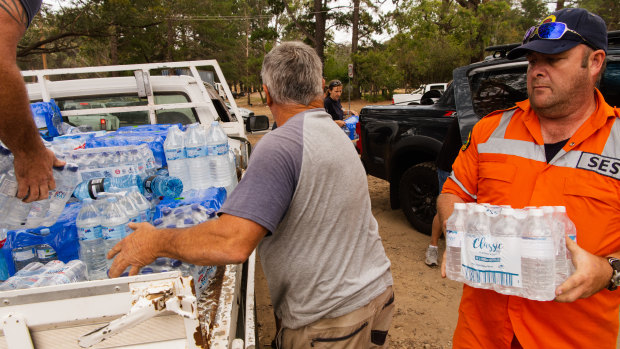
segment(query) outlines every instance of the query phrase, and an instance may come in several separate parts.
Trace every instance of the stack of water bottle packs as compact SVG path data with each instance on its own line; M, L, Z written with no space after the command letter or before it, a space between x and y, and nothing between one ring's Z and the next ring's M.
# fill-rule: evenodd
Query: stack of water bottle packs
M5 280L0 290L8 290L106 278L112 261L106 258L108 251L123 238L132 233L129 222L149 222L160 228L178 228L192 226L213 218L225 199L227 192L233 189L237 182L235 156L228 148L228 138L218 123L214 122L207 132L197 124L189 125L184 132L181 125L149 125L120 129L112 135L90 134L86 136L57 137L47 144L67 165L60 169L54 169L56 188L46 200L25 203L15 197L17 186L11 151L0 146L0 244L2 256L0 260L0 280ZM158 258L154 263L141 269L142 274L175 270L194 277L196 292L201 291L215 271L215 267L198 267L167 258Z
M453 213L446 222L446 273L449 278L477 288L490 289L502 294L513 295L540 301L547 301L555 299L555 289L573 273L573 266L570 254L566 247L566 236L576 242L576 228L567 215L564 206L529 207L522 209L514 209L507 206L496 206L485 204L467 203L455 203Z

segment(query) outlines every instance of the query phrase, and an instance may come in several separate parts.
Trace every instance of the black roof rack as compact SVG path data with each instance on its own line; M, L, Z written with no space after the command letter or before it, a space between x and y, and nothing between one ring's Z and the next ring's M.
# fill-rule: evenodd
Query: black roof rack
M521 44L517 43L512 43L514 44L508 44L492 46L485 48L485 51L493 52L493 57L496 58L505 58L507 53L511 50L519 46Z

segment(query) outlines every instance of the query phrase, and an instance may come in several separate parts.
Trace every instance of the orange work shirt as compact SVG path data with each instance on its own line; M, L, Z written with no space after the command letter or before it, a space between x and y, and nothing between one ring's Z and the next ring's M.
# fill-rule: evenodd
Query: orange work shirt
M620 114L618 109L610 107L596 90L597 109L581 126L549 163L546 162L544 144L539 121L528 100L518 103L513 109L493 113L479 121L472 130L470 141L464 145L453 165L453 172L443 187L443 193L455 194L465 201L511 206L518 209L527 206L566 206L568 216L576 224L578 245L594 255L605 256L620 250ZM569 303L535 301L520 297L503 295L490 290L477 289L464 285L457 327L453 338L454 348L509 348L514 334L524 348L615 348L619 322L620 290L614 291L603 290L588 298Z

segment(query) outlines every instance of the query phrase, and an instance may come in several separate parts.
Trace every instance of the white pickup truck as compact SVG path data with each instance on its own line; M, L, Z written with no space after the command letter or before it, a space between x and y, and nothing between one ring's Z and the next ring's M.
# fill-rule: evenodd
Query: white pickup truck
M418 89L411 93L401 94L393 94L392 104L399 105L415 105L420 104L422 97L428 92L432 90L438 91L442 94L446 89L448 84L446 83L434 83L430 84L423 85ZM440 95L432 98L438 99Z
M257 345L254 302L254 254L243 264L217 267L216 275L202 293L196 295L193 279L181 276L179 271L19 290L0 292L1 348L19 349L31 348L253 348ZM113 130L120 126L165 123L199 123L206 125L217 119L229 137L229 144L238 157L239 171L244 172L251 146L246 138L243 120L232 116L217 92L200 78L199 68L213 71L224 91L232 110L239 114L237 106L219 66L215 60L127 65L29 71L23 72L31 102L55 100L59 106L65 123L86 124L96 129ZM253 120L247 129L268 127L268 120ZM188 71L191 75L173 75L175 71Z

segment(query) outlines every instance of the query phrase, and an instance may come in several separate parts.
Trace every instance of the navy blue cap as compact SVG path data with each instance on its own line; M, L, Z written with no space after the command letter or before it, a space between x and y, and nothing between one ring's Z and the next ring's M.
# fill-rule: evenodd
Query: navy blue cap
M582 43L587 44L595 49L601 49L607 52L607 30L606 25L603 19L597 15L591 13L584 9L578 8L565 8L558 11L554 12L543 20L540 24L551 22L561 22L566 24L567 28L580 34L578 35L568 32L560 39L542 39L536 35L522 45L510 51L507 55L507 59L516 59L526 54L530 51L533 51L545 54L557 54L568 50ZM583 41L584 38L587 42Z

